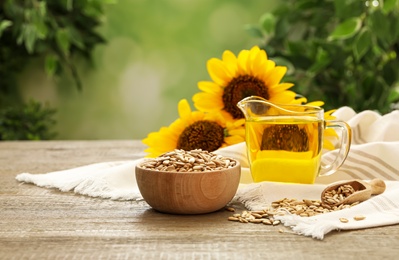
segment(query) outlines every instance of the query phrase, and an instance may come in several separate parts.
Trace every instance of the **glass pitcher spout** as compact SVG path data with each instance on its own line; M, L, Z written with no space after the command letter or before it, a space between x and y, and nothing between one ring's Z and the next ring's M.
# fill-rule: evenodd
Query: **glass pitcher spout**
M263 98L258 96L250 96L243 99L237 103L238 108L243 112L245 118L248 119L252 118L254 116L258 116L262 114L267 112L268 108L271 104L270 102Z
M237 103L238 108L242 111L246 119L249 120L258 117L268 116L299 115L319 113L321 114L323 113L323 109L319 107L310 106L297 104L277 104L269 101L262 97L256 96L250 96L243 99Z

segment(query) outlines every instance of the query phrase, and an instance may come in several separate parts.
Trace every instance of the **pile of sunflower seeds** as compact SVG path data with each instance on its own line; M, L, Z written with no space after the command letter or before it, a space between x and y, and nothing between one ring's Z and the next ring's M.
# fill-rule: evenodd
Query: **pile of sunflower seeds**
M311 200L305 199L301 200L284 198L271 203L271 207L265 209L261 211L244 211L240 214L236 213L229 217L228 218L229 221L235 221L243 223L262 223L268 225L279 225L281 221L273 219L275 215L279 215L294 214L303 217L308 217L340 210L358 205L360 202L358 201L351 204L347 204L343 203L339 205L335 205L340 203L347 197L355 192L354 188L349 184L338 186L335 190L327 191L323 194L322 200ZM352 219L356 221L364 220L365 216L356 216ZM338 219L343 223L347 223L350 221L345 218ZM230 211L235 211L234 208L226 208Z
M280 221L274 219L274 215L278 215L295 214L304 217L308 217L340 210L345 208L349 208L360 203L356 202L351 204L342 204L338 206L331 206L327 204L323 204L320 200L309 200L305 199L301 200L284 198L273 202L270 207L260 211L244 211L240 214L241 213L236 213L229 217L228 218L229 221L235 221L243 223L262 223L268 225L276 225L280 224ZM228 208L229 211L235 211L231 208Z
M284 199L279 200L272 203L271 206L275 209L281 212L285 212L298 215L302 217L309 217L317 215L331 212L340 210L354 206L360 203L359 202L355 202L351 204L342 204L338 206L334 206L327 204L321 202L321 200L311 200L305 199L301 200L284 198Z
M264 210L256 211L244 211L240 214L241 213L236 213L229 217L228 218L229 221L234 221L244 223L262 223L266 225L271 225L275 226L280 224L280 221L274 219L274 215L280 214L282 214L275 211L267 209ZM235 211L234 208L227 208L228 211Z
M139 165L141 168L162 171L185 172L193 172L214 171L221 170L234 167L237 164L235 160L218 155L214 153L198 149L187 151L180 149L176 149L166 153L156 158L146 160Z
M347 184L345 185L338 186L336 189L326 191L323 196L322 199L323 203L329 205L334 205L338 203L340 203L346 198L355 192L355 190L351 185Z

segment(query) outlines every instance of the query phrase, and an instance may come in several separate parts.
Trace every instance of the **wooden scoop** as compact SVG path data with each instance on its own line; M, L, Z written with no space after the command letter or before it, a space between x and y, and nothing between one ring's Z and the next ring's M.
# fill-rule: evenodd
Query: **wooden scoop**
M341 181L333 183L329 185L322 191L321 195L321 199L322 203L333 206L337 206L341 204L351 204L356 202L360 202L364 201L368 199L373 195L377 195L383 193L386 188L385 182L380 179L374 179L369 182L367 182L360 180L353 180ZM328 202L325 193L328 191L337 190L339 186L343 186L344 185L350 185L355 191L355 192L341 200L333 202L331 199Z

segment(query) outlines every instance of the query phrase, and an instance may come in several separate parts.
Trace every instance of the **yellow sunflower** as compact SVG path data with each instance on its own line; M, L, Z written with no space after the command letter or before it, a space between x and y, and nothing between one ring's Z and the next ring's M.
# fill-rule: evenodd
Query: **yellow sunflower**
M230 120L244 118L244 116L237 106L237 103L244 98L250 96L260 96L272 102L283 104L292 103L299 103L300 100L295 99L296 93L288 90L295 84L280 82L288 69L283 66L276 66L275 62L269 60L265 51L260 49L257 45L249 50L242 50L237 57L230 51L226 50L223 54L222 59L212 58L207 62L207 69L212 81L199 81L198 86L201 91L193 96L194 105L198 110L206 112L218 111L222 111L223 116Z
M149 147L145 150L149 157L156 157L166 152L176 149L190 150L195 149L200 149L209 151L213 151L223 147L245 141L245 136L244 119L240 119L232 121L226 121L220 113L205 113L201 111L192 111L188 102L186 99L182 99L178 105L179 118L169 125L169 127L161 127L159 131L150 133L142 142Z

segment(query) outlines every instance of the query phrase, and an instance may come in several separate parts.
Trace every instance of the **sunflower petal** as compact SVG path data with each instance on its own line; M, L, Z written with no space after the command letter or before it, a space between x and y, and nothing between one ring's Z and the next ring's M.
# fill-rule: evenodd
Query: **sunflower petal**
M260 51L259 47L258 46L253 46L249 52L248 57L246 63L247 73L251 75L253 75L254 70L259 64L259 62L257 58Z
M329 150L334 150L335 148L335 146L328 140L323 140L323 148Z
M270 71L276 67L276 66L275 62L271 60L267 60L267 65L268 73L270 73Z
M331 109L333 110L326 111L324 114L324 118L327 120L333 120L337 118L331 114L333 113L337 110L335 109Z
M245 119L243 118L244 119L239 119L234 121L233 124L235 127L243 126L245 123Z
M225 121L226 120L228 122L234 122L235 120L232 115L225 110L223 110L219 112L222 114L222 115Z
M241 136L245 136L245 128L241 128L243 129L235 129L229 130L227 131L229 136L237 135Z
M284 76L287 70L287 67L281 66L275 66L269 74L271 76L266 79L266 85L269 86L273 86L279 84L281 80Z
M270 88L269 94L273 95L274 94L284 91L294 86L294 84L292 83L281 83L279 84L274 86Z
M223 62L226 62L235 63L237 59L236 57L231 51L227 50L223 52L222 58Z
M291 104L306 104L307 102L307 98L305 97L299 97L301 98L296 98L292 100L293 101L289 103Z
M216 58L211 58L207 63L207 69L210 76L213 81L217 84L221 86L226 86L230 79L228 69L227 69L222 61Z
M275 67L275 62L271 60L266 60L258 70L261 73L256 73L258 76L260 80L264 81L266 86L270 86L268 85L267 84L267 79L270 77L272 77L272 71Z
M217 84L213 82L207 81L201 81L199 82L198 83L198 88L203 91L207 93L214 94L218 94L222 95L223 91L223 89Z
M253 57L253 59L251 56L251 64L247 65L250 69L252 75L258 78L259 76L263 74L265 70L263 69L267 69L267 65L266 61L267 61L265 53L263 50L258 50Z
M250 52L256 52L256 53L260 51L260 50L259 46L256 45L254 46L250 49Z
M245 138L241 136L227 136L229 137L225 137L225 143L228 145L232 145L246 141L245 140Z
M186 125L191 125L193 123L204 119L204 114L205 116L204 112L198 111L194 111L193 113L192 111L190 118L185 121L189 124Z
M242 50L239 54L237 58L237 73L238 75L247 74L247 63L248 57L250 52L247 50Z
M293 102L293 100L295 100L296 93L291 91L285 91L273 96L269 99L272 102L282 104L288 104Z
M142 142L147 145L148 145L148 147L145 151L147 154L146 158L147 157L156 157L168 151L173 150L176 146L176 138L173 134L171 135L170 127L161 127L159 131L160 132L153 132L149 134L148 134L147 138L143 139ZM174 130L173 133L175 132Z
M254 65L252 68L252 70L251 75L256 78L264 82L264 80L266 77L266 72L268 69L268 61L266 60L261 60L264 59L259 57L261 56L259 56L254 60L253 61Z
M179 101L178 106L178 111L180 118L185 119L186 119L190 116L191 112L191 109L189 104L187 100L185 99L183 99Z
M329 129L325 129L324 132L324 136L329 137L334 137L334 138L338 137L338 136L337 132L333 129L331 128L327 128Z
M324 105L324 102L322 101L312 101L314 102L310 102L305 105L320 107Z
M221 96L203 92L201 92L195 94L192 99L193 99L194 104L195 108L201 111L210 112L210 111L219 110L223 109L224 105Z
M237 71L237 59L235 55L230 51L225 51L223 54L222 59L225 65L228 72L228 75L232 78L236 75Z

